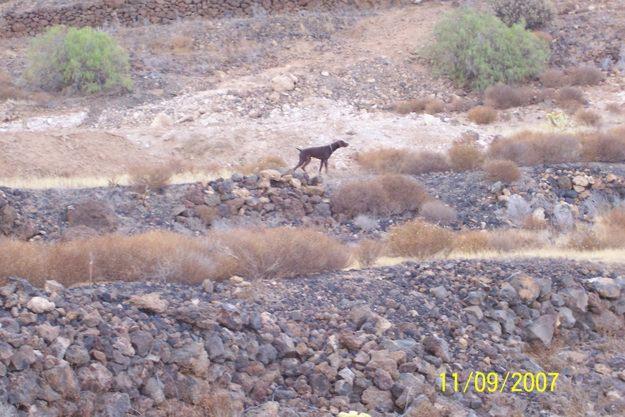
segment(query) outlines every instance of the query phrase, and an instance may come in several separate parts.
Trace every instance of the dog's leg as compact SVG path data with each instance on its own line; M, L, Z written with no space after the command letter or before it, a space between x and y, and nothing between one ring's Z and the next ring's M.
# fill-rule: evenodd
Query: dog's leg
M307 165L311 162L311 159L309 158L307 159L306 159L304 163L303 163L301 167L304 172L308 172L306 170Z
M323 167L327 160L321 159L320 162L319 171L319 175L321 174L322 170Z
M325 160L325 166L326 174L328 174L328 161L330 160Z

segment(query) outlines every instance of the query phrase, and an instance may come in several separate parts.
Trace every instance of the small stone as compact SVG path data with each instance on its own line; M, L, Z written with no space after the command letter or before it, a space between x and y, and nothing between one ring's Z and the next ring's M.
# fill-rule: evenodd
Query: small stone
M37 314L42 313L50 312L55 308L55 304L47 299L39 296L35 296L29 300L27 304L27 308Z
M517 292L519 296L524 302L529 303L535 301L539 297L541 288L538 282L532 277L527 274L523 273L517 273L510 277L510 282Z
M615 280L611 278L601 277L597 277L589 280L591 286L601 297L609 299L618 299L620 295L621 291L620 287Z
M160 314L164 313L167 309L169 304L166 300L161 299L160 294L155 292L142 295L134 295L128 301L139 309Z
M546 347L550 346L556 327L557 319L557 315L553 314L548 314L541 316L529 325L528 329L530 338L540 340Z

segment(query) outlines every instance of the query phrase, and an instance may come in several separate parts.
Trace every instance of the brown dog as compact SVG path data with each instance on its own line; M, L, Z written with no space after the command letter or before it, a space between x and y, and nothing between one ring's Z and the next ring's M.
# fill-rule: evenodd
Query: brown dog
M334 151L340 148L349 146L349 144L342 140L340 140L328 145L324 146L307 148L303 149L297 148L300 152L299 157L299 161L293 170L294 171L301 167L304 172L306 172L306 166L310 163L312 158L319 159L320 161L319 174L325 164L326 174L328 171L328 161Z

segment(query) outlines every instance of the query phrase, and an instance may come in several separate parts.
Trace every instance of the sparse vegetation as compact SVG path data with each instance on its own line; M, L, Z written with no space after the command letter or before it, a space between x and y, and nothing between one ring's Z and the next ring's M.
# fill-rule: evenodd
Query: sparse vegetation
M486 104L498 109L505 109L524 106L530 104L531 100L531 91L525 87L515 87L503 84L497 84L487 88L485 94Z
M605 110L612 114L619 115L623 113L624 106L621 105L617 103L609 103L605 105Z
M604 77L602 72L598 68L591 66L579 66L569 70L569 79L571 84L577 86L589 86L598 84L602 81Z
M423 99L410 99L412 100L407 100L399 102L394 105L394 110L400 114L419 113L425 110L427 100Z
M492 0L493 8L497 16L504 22L509 25L518 24L525 24L527 28L532 29L541 28L547 25L553 18L555 12L553 4L548 0Z
M457 220L457 214L456 210L439 200L430 200L425 202L422 206L419 214L426 220L433 223L437 223L441 225L449 225Z
M429 114L435 114L443 112L445 108L445 105L443 101L439 99L431 99L429 100L428 100L425 106L425 112Z
M375 173L380 173L416 175L421 173L447 171L451 168L442 154L426 151L418 152L405 149L381 148L372 150L359 153L357 157L357 162L364 168Z
M450 15L437 25L435 31L435 43L431 50L431 54L435 68L440 73L448 76L458 84L480 90L497 83L513 83L523 81L540 73L544 67L549 57L549 47L545 42L526 30L519 23L509 27L500 21L497 17L465 8Z
M383 215L390 215L418 209L427 197L427 193L421 184L412 178L401 175L381 175L368 180L354 180L344 183L332 193L331 205L334 212L354 217L360 214Z
M469 111L467 115L469 119L473 122L477 124L483 125L493 123L497 118L497 111L489 106L476 106Z
M138 192L145 193L149 191L162 191L163 188L169 184L174 174L178 171L178 166L171 162L164 164L144 164L131 167L129 171L129 178L130 185L136 188Z
M465 171L476 170L481 166L484 159L484 155L481 148L475 143L464 141L456 141L450 148L448 152L449 161L452 169L456 171Z
M62 26L54 26L33 40L29 50L27 70L25 76L30 83L45 90L56 91L67 89L80 92L91 93L116 89L130 89L132 84L129 74L130 68L127 53L107 34L89 27L79 28L69 28Z
M553 68L544 71L539 77L540 81L544 87L549 88L559 88L570 84L570 81L566 74L561 70Z
M388 242L390 253L396 256L404 256L422 258L448 252L452 246L453 236L452 232L441 227L419 220L414 220L394 227L389 231Z
M575 119L580 123L589 126L598 126L602 121L601 115L594 111L589 109L579 109L575 114Z
M376 261L383 253L385 248L383 243L377 240L371 239L362 239L358 244L353 250L353 254L356 260L361 266L366 267L373 265Z
M510 160L492 160L484 163L484 170L488 179L492 181L500 181L504 183L511 183L518 180L521 175L519 168L516 163Z
M278 170L283 169L287 167L287 163L279 156L270 155L259 158L256 162L243 165L240 167L239 171L245 174L250 174L257 173L263 170L268 169L274 169Z
M556 101L559 106L565 109L573 111L577 109L581 106L587 104L587 101L583 93L579 88L573 87L565 87L558 90L556 97Z

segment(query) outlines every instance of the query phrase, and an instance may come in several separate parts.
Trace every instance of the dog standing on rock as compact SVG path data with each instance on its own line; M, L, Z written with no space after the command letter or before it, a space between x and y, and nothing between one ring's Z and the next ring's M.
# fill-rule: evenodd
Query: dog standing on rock
M320 161L319 174L325 164L326 175L328 171L328 160L335 151L340 148L349 146L349 144L341 139L329 145L317 147L312 147L303 149L297 148L299 152L299 161L293 170L294 171L300 168L306 173L306 166L310 163L312 158L319 159Z

